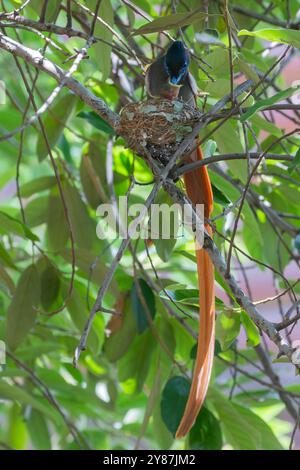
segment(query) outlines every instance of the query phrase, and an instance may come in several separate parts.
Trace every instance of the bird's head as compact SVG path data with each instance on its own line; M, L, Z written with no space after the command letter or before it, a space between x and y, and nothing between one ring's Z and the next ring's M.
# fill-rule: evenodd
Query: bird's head
M181 86L183 81L186 76L188 72L189 62L189 56L188 52L181 41L176 41L171 44L165 56L165 67L167 72L169 76L169 84L173 86Z

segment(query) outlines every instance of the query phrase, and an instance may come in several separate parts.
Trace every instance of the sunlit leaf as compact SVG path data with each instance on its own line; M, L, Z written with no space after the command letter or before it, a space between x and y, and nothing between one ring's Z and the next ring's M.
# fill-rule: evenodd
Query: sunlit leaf
M249 31L244 29L238 32L238 36L252 36L256 37L270 41L275 41L281 43L290 45L299 49L300 47L300 32L296 30L275 28L267 28L263 29L254 31Z

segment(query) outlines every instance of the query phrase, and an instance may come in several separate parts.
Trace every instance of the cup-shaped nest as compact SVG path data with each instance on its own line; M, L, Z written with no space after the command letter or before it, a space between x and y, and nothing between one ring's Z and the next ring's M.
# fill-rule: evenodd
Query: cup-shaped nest
M179 100L172 101L164 99L148 99L148 100L136 103L131 103L123 108L120 117L120 121L117 133L123 137L127 142L129 147L141 153L141 149L146 148L151 149L154 153L164 151L164 149L175 150L186 136L191 132L193 127L202 114L196 109Z

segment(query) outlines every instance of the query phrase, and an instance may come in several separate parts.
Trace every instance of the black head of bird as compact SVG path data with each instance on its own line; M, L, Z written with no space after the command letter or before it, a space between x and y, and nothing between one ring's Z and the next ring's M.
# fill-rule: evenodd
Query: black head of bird
M175 41L169 48L165 56L165 68L167 73L169 77L169 83L174 86L178 85L180 86L186 77L188 72L189 62L189 56L188 52L181 41Z
M186 83L187 85L189 74L188 68L189 66L189 54L181 41L175 41L170 46L165 54L160 56L147 68L145 76L145 81L148 94L152 97L159 97L171 100L177 99L183 89L187 89Z

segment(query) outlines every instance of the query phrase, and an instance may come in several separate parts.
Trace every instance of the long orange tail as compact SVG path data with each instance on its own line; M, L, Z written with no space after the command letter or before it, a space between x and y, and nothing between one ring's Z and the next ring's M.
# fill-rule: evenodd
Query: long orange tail
M198 344L196 359L191 387L184 413L176 433L177 438L185 436L190 430L194 423L206 396L211 374L214 353L215 333L215 311L214 276L214 267L207 253L204 249L199 249L196 243L196 251L199 291L199 302L200 314ZM209 176L205 166L192 171L184 175L184 180L188 196L194 204L204 204L204 214L207 219L210 215L213 207L213 196ZM196 151L191 155L191 160L203 160L203 155L199 146ZM207 231L212 234L210 226L206 225Z

